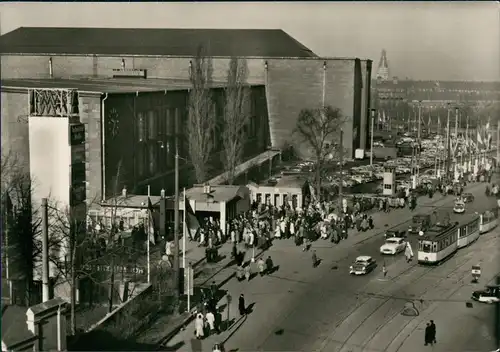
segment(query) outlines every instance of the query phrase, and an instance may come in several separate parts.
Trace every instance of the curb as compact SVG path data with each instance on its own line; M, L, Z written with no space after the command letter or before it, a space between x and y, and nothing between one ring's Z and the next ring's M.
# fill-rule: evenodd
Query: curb
M159 350L171 339L186 327L190 323L194 320L195 316L196 306L190 310L187 317L174 327L173 327L171 331L159 340L156 344L160 346ZM236 274L235 271L231 271L226 278L221 281L217 283L217 287L220 288L222 287L233 278L234 278ZM224 270L230 268L226 265L219 270L215 272L212 276L206 279L205 283L210 281L214 277ZM255 254L255 258L259 258L267 250L260 250ZM207 258L203 258L196 263L200 263Z

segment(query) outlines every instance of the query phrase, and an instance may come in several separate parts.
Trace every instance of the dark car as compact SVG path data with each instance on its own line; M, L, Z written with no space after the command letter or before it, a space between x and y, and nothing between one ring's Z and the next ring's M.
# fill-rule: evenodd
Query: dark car
M463 201L466 203L473 202L474 200L474 195L471 193L463 193L462 196Z
M500 302L500 297L499 293L500 287L499 285L490 285L492 286L488 286L483 290L474 291L471 298L479 302L488 303L493 303Z
M406 235L407 231L403 229L389 229L391 230L387 230L384 235L386 239L391 238L406 238Z
M419 214L412 217L412 224L409 226L408 231L410 233L419 233L420 231L424 231L428 230L431 226L431 215L429 214Z

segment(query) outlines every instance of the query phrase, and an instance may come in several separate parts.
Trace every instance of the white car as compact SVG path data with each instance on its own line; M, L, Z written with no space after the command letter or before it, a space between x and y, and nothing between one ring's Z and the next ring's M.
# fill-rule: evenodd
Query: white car
M376 261L370 256L359 256L350 267L350 269L349 273L352 275L364 275L374 270L377 265L376 266Z
M453 209L454 213L460 214L465 213L465 203L461 201L457 201L459 202L455 202L454 207Z
M394 255L401 252L405 250L406 246L406 242L403 238L393 237L391 238L387 238L385 242L380 248L380 252L381 254L390 255Z

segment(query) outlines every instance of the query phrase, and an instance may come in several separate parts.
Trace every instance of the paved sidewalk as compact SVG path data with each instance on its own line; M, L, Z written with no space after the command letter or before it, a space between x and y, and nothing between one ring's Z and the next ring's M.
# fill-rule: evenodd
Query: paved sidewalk
M415 214L432 212L435 208L453 200L453 196L443 197L437 193L432 199L428 197L421 197L418 202L417 212L412 212L407 208L393 210L389 213L382 213L378 212L373 214L375 229L362 233L350 232L349 238L336 245L328 241L318 240L312 246L317 252L319 258L341 258L353 253L347 249L352 249L357 244L374 239L377 235L381 235L386 229L406 222ZM297 271L304 269L305 256L310 257L310 254L302 252L301 247L297 247L291 240L275 240L268 253L260 254L264 257L271 255L275 264L281 266L277 275L284 280L296 276ZM277 300L282 298L277 294L280 290L277 283L271 283L268 277L261 278L257 277L248 282L240 283L234 280L225 285L233 299L229 307L229 320L235 320L239 317L237 307L239 294L244 292L248 300L253 300L258 295L265 295L272 300L274 294ZM186 330L181 332L168 341L168 346L185 346L179 351L190 351L190 341L193 336L193 329L190 325ZM217 282L223 282L235 274L234 268L224 268L212 279ZM211 336L205 339L202 343L205 349L211 348L215 343L220 342L227 338L224 333L218 336ZM222 316L225 321L228 315L226 300L224 299L219 303L223 309ZM485 184L471 184L471 188L485 187ZM255 303L251 301L246 304Z

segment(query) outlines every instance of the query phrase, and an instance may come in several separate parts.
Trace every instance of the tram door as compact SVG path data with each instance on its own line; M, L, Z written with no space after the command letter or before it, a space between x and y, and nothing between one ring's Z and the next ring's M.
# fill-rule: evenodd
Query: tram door
M296 209L298 206L298 199L297 195L292 195L292 205L293 209Z

